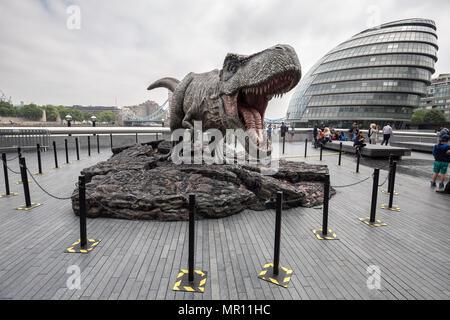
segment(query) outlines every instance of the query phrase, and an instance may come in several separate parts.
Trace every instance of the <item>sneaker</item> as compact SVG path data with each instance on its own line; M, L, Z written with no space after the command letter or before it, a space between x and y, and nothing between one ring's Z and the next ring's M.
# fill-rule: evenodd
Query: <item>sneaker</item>
M444 184L442 183L439 184L439 189L444 189Z
M433 187L431 188L436 187L436 182L430 181L430 186Z

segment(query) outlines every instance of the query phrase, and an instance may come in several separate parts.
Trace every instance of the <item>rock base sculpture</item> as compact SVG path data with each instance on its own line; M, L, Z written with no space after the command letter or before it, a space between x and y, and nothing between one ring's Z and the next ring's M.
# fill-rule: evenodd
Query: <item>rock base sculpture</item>
M238 213L246 209L263 210L273 207L277 191L282 191L284 195L284 207L289 208L301 206L308 207L321 205L323 201L323 182L328 171L327 166L308 164L301 162L280 161L278 172L272 176L261 175L258 166L233 164L215 165L199 165L189 164L175 165L167 156L166 152L170 151L170 144L166 141L156 141L148 143L132 145L113 149L113 156L108 160L99 163L82 171L86 178L86 205L88 217L109 217L113 218L174 221L188 219L188 194L192 193L196 194L197 208L197 218L222 218ZM75 215L79 213L78 190L76 189L72 196L72 204Z

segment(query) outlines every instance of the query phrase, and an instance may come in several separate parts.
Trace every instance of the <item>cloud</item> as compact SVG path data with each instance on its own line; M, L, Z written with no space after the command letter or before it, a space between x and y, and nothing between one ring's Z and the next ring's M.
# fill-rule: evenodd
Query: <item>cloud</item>
M5 0L0 2L0 89L12 97L15 103L21 101L43 104L115 105L116 98L119 105L133 105L149 99L162 103L168 98L166 89L146 91L148 84L161 77L172 76L180 79L190 72L204 72L221 67L226 53L231 52L250 54L280 43L290 44L297 50L304 74L316 61L339 43L367 28L371 18L370 8L378 10L380 23L412 17L423 17L435 20L438 28L440 50L436 73L450 72L449 61L445 59L450 50L450 38L445 36L444 30L449 30L450 24L446 15L450 8L449 1L418 1L414 0L386 1L345 0L307 1L290 0L256 1L208 1L204 0L190 1L135 0L131 2L114 0L78 1L46 0ZM268 118L279 118L284 116L292 92L280 99L272 101L267 112ZM69 5L78 5L81 10L81 30L69 30L66 25L69 15L66 10Z

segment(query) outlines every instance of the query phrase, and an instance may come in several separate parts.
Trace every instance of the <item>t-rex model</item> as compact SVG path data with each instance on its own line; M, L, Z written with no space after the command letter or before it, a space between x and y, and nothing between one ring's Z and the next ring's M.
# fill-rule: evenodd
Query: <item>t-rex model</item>
M296 86L301 77L301 67L294 49L288 45L277 45L268 49L252 55L227 54L223 64L223 69L200 74L189 73L181 82L173 78L163 78L151 84L147 90L162 87L166 88L173 92L170 104L170 127L172 131L179 128L194 129L194 121L202 121L202 130L217 129L225 135L226 129L241 129L247 131L253 144L259 143L260 146L266 146L266 133L264 129L264 115L269 102L273 97L281 96Z

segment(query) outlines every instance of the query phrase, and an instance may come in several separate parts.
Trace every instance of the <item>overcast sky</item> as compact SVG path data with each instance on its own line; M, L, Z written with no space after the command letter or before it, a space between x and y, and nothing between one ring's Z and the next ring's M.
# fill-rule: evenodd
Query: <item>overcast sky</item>
M181 79L189 72L204 72L221 67L227 52L246 54L254 53L279 43L292 45L298 53L304 75L316 61L334 47L360 31L379 24L407 18L429 18L435 21L438 29L439 59L435 76L439 73L450 73L450 36L446 33L450 28L450 0L370 0L316 0L312 1L290 0L193 0L189 1L151 0L83 0L0 0L0 89L17 104L21 101L27 103L67 105L116 105L120 106L137 104L150 99L162 104L167 98L167 89L147 91L146 87L153 81L161 77L170 76ZM292 91L281 99L271 101L266 116L273 119L284 117ZM76 12L71 5L78 5L80 13L78 21Z

